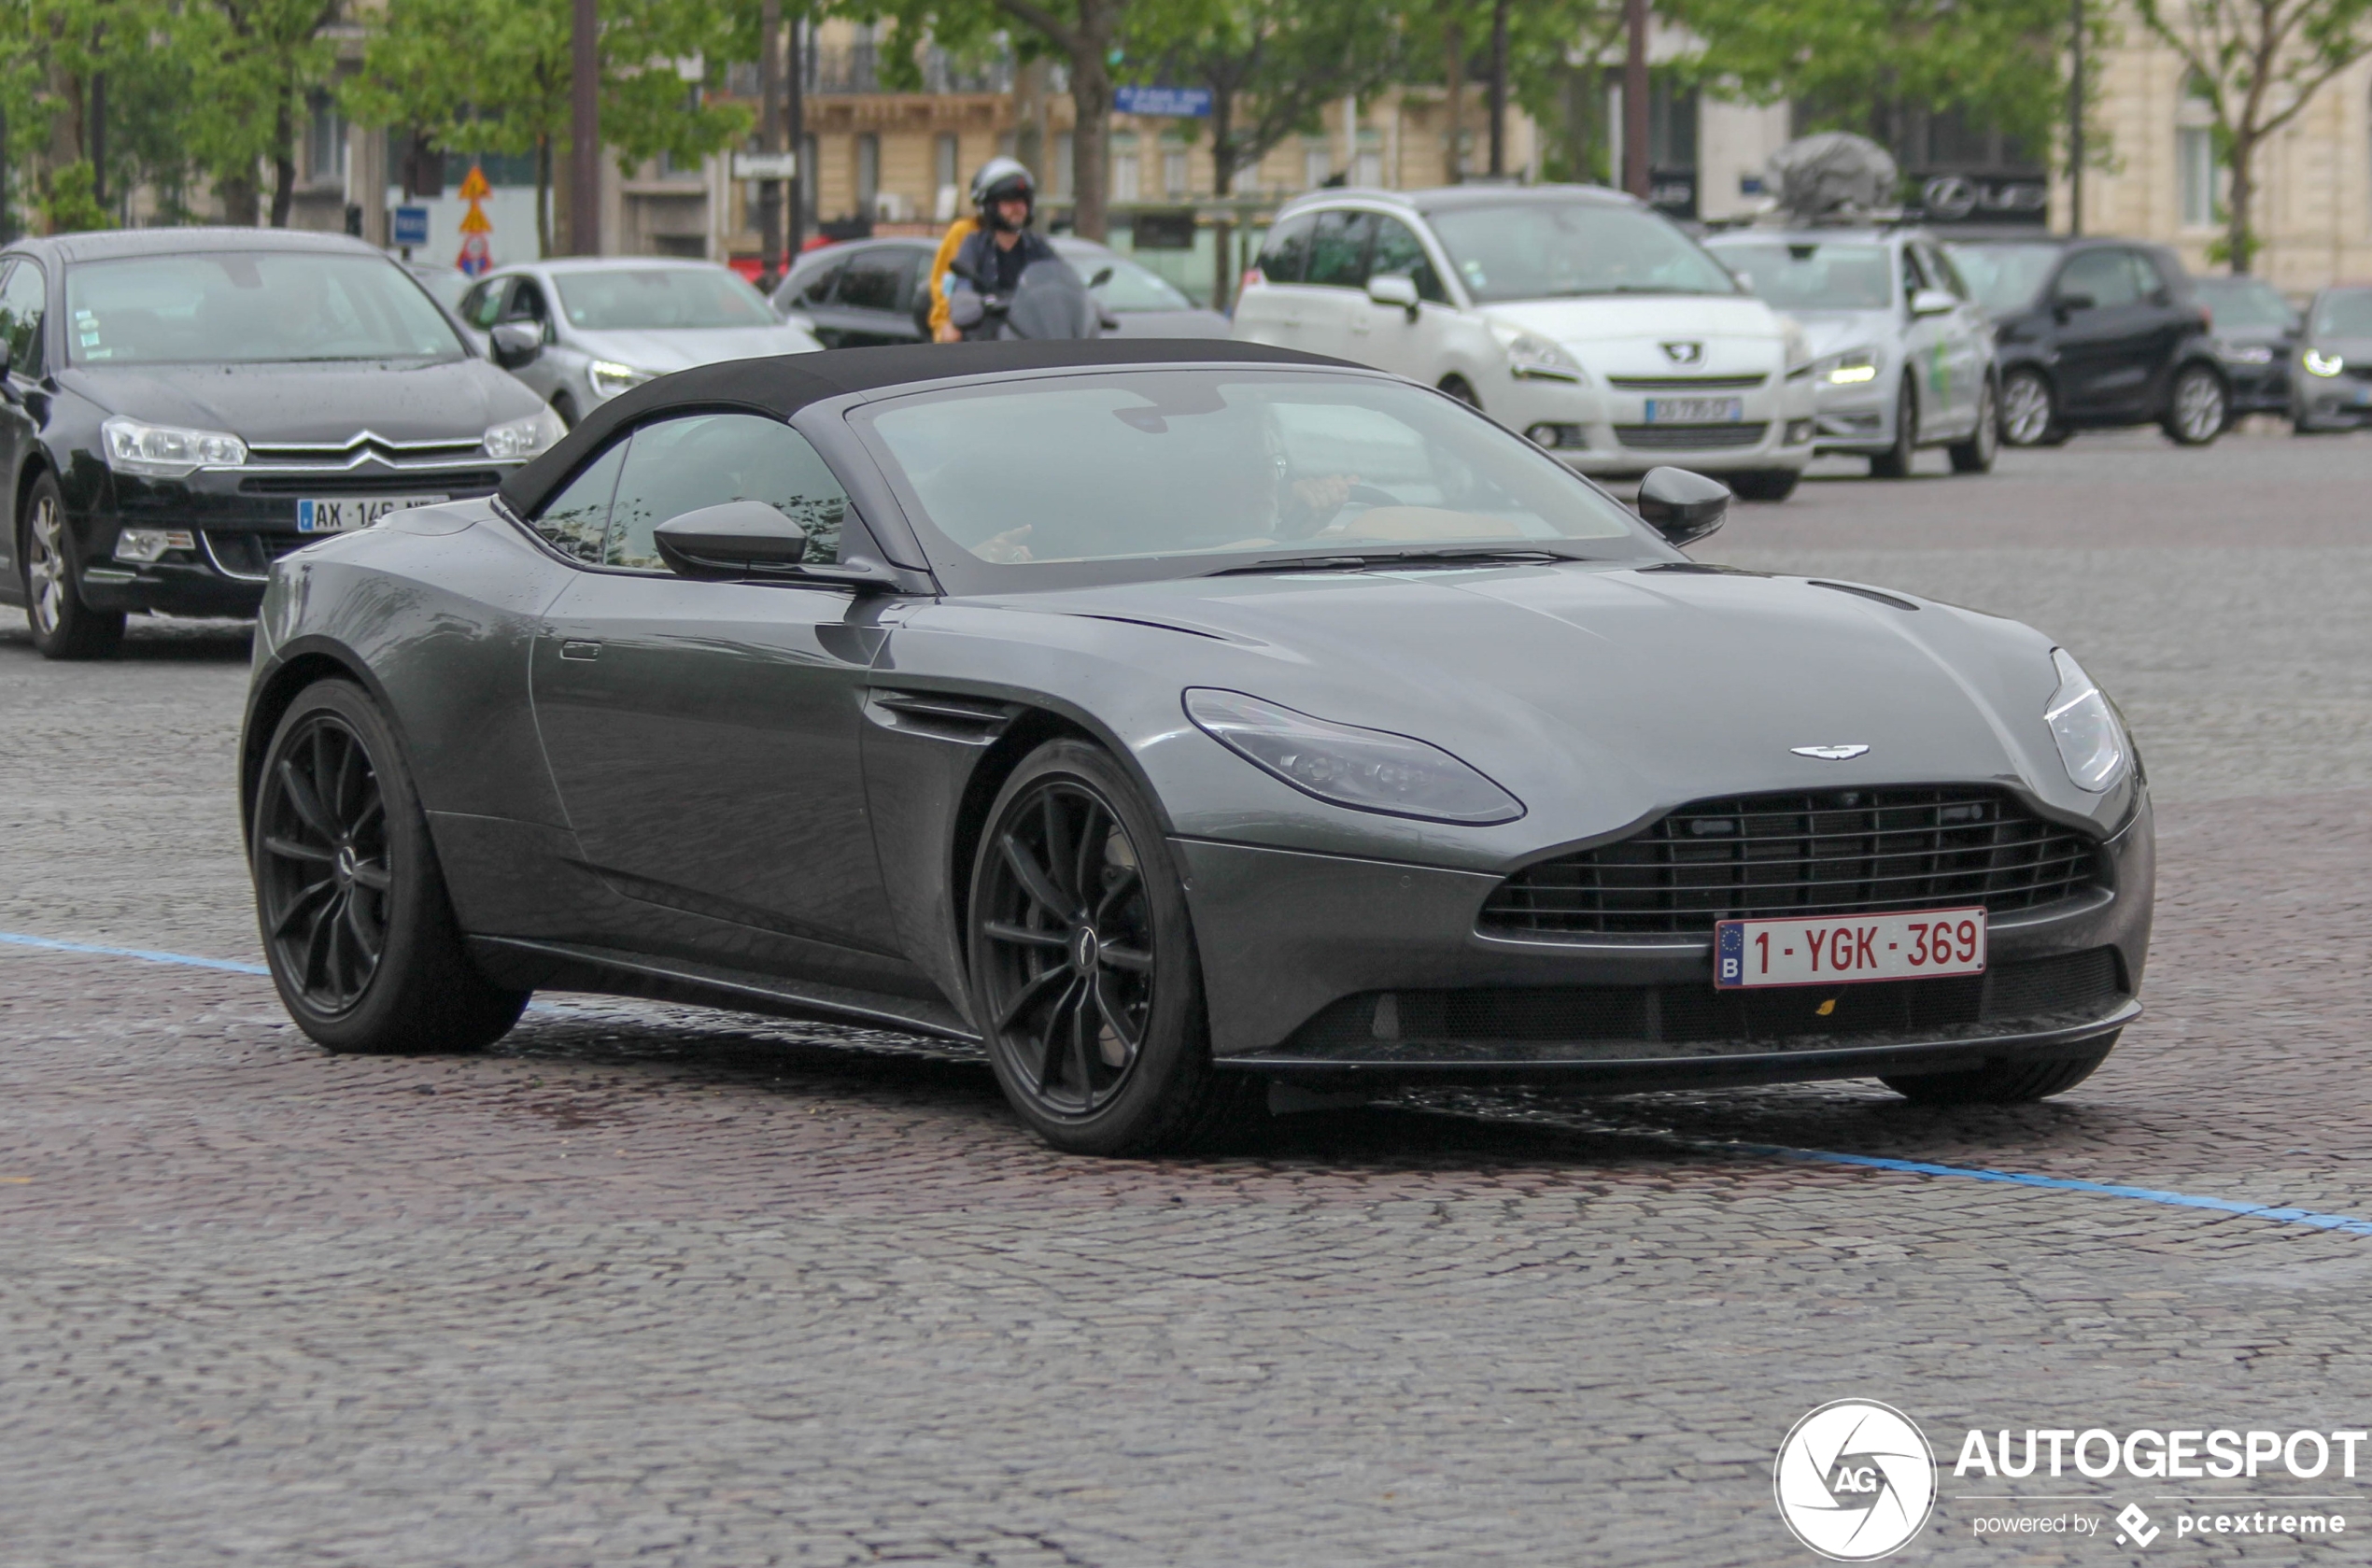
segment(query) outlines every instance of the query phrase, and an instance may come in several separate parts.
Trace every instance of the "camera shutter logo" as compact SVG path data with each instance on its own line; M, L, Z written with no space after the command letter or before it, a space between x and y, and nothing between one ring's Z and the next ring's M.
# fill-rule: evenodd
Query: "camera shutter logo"
M1841 1561L1870 1561L1895 1552L1921 1531L1932 1508L1938 1486L1934 1459L1922 1433L1905 1415L1880 1403L1847 1399L1822 1406L1800 1420L1786 1434L1774 1466L1774 1492L1782 1519L1800 1542L1823 1557Z

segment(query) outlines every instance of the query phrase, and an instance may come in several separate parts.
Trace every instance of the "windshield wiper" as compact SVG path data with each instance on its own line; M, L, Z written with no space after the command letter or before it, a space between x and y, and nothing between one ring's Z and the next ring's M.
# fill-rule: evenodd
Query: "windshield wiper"
M1356 571L1411 563L1435 564L1472 561L1475 562L1584 560L1593 558L1540 547L1504 547L1447 548L1271 558L1218 568L1205 575L1252 574L1273 572L1325 571Z

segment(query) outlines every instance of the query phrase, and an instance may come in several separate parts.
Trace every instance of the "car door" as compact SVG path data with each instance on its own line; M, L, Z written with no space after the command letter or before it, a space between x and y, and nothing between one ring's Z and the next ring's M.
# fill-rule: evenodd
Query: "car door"
M2154 313L2143 303L2134 257L2125 247L2110 246L2081 249L2064 264L2050 294L2057 346L2062 408L2072 417L2100 418L2137 417L2147 409L2154 369L2152 342L2157 323Z
M1447 335L1456 319L1438 266L1419 234L1398 218L1378 214L1360 300L1353 309L1363 312L1364 361L1428 385L1435 385L1449 369ZM1416 288L1420 304L1413 316L1402 306L1378 304L1364 297L1365 278L1385 275L1407 276Z
M1910 304L1930 283L1912 246L1906 242L1896 246L1897 307L1902 320L1901 340L1905 369L1915 384L1921 439L1932 440L1955 429L1962 421L1957 401L1961 389L1955 386L1954 369L1945 347L1945 317L1913 315Z
M46 301L46 288L40 262L29 258L11 258L0 262L0 339L9 346L8 394L0 400L0 473L20 476L38 431L27 395L40 369L41 325ZM11 501L5 529L0 529L0 594L9 603L21 602L24 585L18 556L20 522ZM21 487L10 487L12 499Z
M512 373L548 402L562 386L563 366L559 355L552 352L558 338L552 311L542 284L533 275L517 275L501 308L499 322L529 325L540 333L547 351Z
M1313 213L1290 215L1270 227L1253 268L1257 279L1248 277L1234 316L1234 335L1239 340L1292 347L1307 347L1303 335L1307 293L1304 287L1310 238L1318 220Z
M1360 208L1332 208L1319 213L1310 238L1307 267L1301 290L1302 328L1295 346L1363 363L1373 363L1372 327L1364 290L1369 251L1377 226L1377 213Z
M2126 253L2135 271L2142 304L2148 318L2148 352L2151 361L2151 375L2145 407L2153 415L2163 407L2182 346L2191 337L2204 331L2200 310L2189 293L2188 281L2173 253L2157 247L2134 248Z
M783 304L788 311L798 313L813 324L812 329L819 341L828 347L839 346L837 326L833 324L830 301L847 258L839 257L797 275L787 288Z
M721 411L663 418L637 428L553 503L578 516L538 524L563 552L586 556L594 516L601 516L598 561L576 574L549 610L531 661L534 714L551 771L586 864L621 895L809 942L808 977L867 984L866 967L853 955L896 951L858 766L859 683L882 639L852 589L694 580L669 572L652 544L655 526L683 513L733 500L763 500L810 526L811 559L838 560L848 500L840 484L805 439L778 418ZM715 961L750 968L752 962L729 941ZM603 463L615 474L610 500L602 505Z
M1954 420L1951 428L1956 432L1974 429L1991 360L1992 324L1946 255L1923 240L1914 245L1921 268L1931 285L1952 294L1959 303L1952 313L1937 318L1946 360L1952 370Z
M921 337L908 310L909 291L919 252L908 246L882 246L867 248L853 256L842 270L832 305L832 318L839 334L838 346L882 346L916 343Z

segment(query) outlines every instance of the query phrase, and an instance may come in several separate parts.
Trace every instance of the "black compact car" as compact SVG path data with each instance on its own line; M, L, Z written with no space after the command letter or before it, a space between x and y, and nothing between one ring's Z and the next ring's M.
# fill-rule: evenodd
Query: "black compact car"
M474 349L418 281L383 253L344 235L193 227L21 240L0 254L0 461L8 485L0 544L0 600L24 604L36 647L49 658L102 657L118 645L128 612L247 617L258 612L274 560L318 538L367 526L400 508L490 494L506 475L565 433L535 394ZM498 332L492 352L508 365L524 365L540 350L531 332Z
M2354 429L2372 421L2372 287L2340 286L2323 289L2310 303L2291 380L2293 391L2289 411L2295 431L2302 434L2319 431Z
M2210 444L2229 423L2234 404L2230 375L2217 356L2209 320L2178 258L2164 247L2117 239L2037 238L1958 242L1949 247L1953 261L1995 320L1999 365L2001 439L2013 445L2056 445L2075 430L2158 423L2171 439L2185 445Z
M828 348L887 346L927 342L927 276L937 243L931 239L898 236L821 247L799 258L772 297L778 312L795 313L811 320L815 337Z
M2269 282L2252 276L2204 277L2194 282L2195 297L2210 316L2213 348L2231 387L2233 416L2258 413L2289 414L2291 405L2290 374L2303 324L2301 315Z

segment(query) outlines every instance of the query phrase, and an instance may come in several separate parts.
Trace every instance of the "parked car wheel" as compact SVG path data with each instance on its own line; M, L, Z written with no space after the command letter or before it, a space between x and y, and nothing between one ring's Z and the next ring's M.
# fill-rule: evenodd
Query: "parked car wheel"
M1108 1155L1151 1154L1184 1147L1232 1115L1262 1083L1255 1078L1220 1073L1210 1059L1199 963L1180 881L1157 821L1124 771L1101 748L1068 739L1040 746L1009 778L993 805L976 858L967 917L974 994L994 1069L1015 1111L1047 1142L1066 1151Z
M1884 1083L1914 1103L1939 1105L2022 1103L2039 1100L2069 1090L2089 1077L2107 1058L2119 1038L2114 1032L2095 1048L2068 1057L1988 1062L1983 1067L1956 1072L1882 1078Z
M515 1024L529 996L494 985L480 974L465 952L427 824L390 730L368 696L349 682L325 679L302 691L276 726L255 792L251 856L261 934L273 980L293 1020L318 1043L340 1052L400 1052L475 1050L491 1043Z
M2002 383L2000 412L2000 440L2012 446L2026 447L2058 444L2052 437L2064 441L2065 433L2055 423L2055 399L2048 379L2038 370L2024 368L2012 371Z
M2226 426L2229 417L2229 393L2222 375L2208 366L2195 363L2179 371L2170 392L2167 409L2161 425L2170 439L2186 445L2205 445L2212 443Z
M1981 474L1990 472L1997 459L1999 435L1997 400L1992 383L1988 380L1981 390L1979 413L1976 424L1968 439L1949 445L1947 452L1954 473L1966 474Z
M125 624L124 613L94 611L81 600L78 584L79 570L55 477L45 472L36 476L27 490L19 550L28 619L35 646L47 659L79 660L107 657L119 650Z
M1895 413L1895 435L1893 445L1885 451L1870 457L1871 474L1876 478L1901 479L1911 476L1917 449L1918 404L1915 388L1909 377L1905 376L1899 387Z
M1770 502L1784 501L1792 495L1801 477L1800 471L1780 469L1743 472L1722 476L1733 494L1742 500Z

